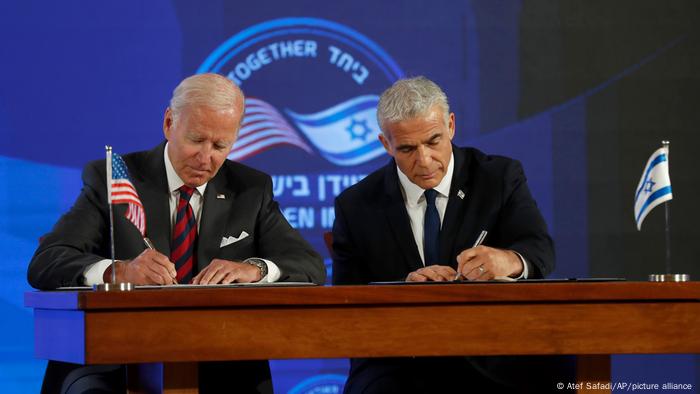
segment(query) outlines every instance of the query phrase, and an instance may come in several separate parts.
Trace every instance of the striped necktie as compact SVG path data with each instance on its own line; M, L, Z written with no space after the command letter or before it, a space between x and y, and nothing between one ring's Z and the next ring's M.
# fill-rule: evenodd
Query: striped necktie
M195 248L197 237L197 225L194 213L189 201L192 196L194 189L188 186L184 185L179 188L180 196L177 208L177 213L172 237L170 261L174 262L177 273L177 282L182 284L191 283L193 268L196 264L196 253Z

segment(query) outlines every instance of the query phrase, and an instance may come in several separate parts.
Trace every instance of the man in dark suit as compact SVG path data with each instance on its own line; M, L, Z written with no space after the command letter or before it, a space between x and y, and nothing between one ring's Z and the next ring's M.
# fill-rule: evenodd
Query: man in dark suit
M521 278L542 278L553 270L554 264L553 246L544 221L528 188L522 167L518 162L504 157L487 155L473 148L458 148L451 144L455 130L455 115L450 112L446 96L438 86L424 77L398 81L381 95L377 115L382 134L378 137L393 160L338 196L335 205L336 216L333 231L333 284L365 284L376 281L450 281L458 277L468 280L489 280L498 277ZM468 388L487 390L509 390L537 380L536 374L526 373L522 361L515 358L426 357L422 358L395 358L353 359L345 391L351 393L392 393L463 392ZM483 245L471 248L483 229L489 232ZM528 363L548 363L545 358L528 358ZM426 340L451 340L447 332L444 338L426 338ZM555 390L553 385L536 389ZM539 374L554 372L550 369Z
M168 285L178 283L211 284L239 282L303 281L324 284L325 270L322 259L285 219L273 199L271 179L268 175L226 159L236 139L244 113L244 96L238 87L226 78L216 74L202 74L187 78L176 88L164 118L163 128L166 140L151 151L126 154L124 160L146 215L146 237L152 241L154 249L145 248L143 234L126 217L126 205L114 205L115 271L117 282L130 282L136 285ZM105 160L89 163L83 173L83 190L71 210L62 216L51 232L44 236L29 266L28 278L32 287L48 290L63 286L93 285L111 281L109 216L107 197ZM120 366L86 366L49 362L42 392L124 392L124 368ZM242 392L272 392L268 362L246 362L204 363L200 365L200 389L213 392L219 386Z

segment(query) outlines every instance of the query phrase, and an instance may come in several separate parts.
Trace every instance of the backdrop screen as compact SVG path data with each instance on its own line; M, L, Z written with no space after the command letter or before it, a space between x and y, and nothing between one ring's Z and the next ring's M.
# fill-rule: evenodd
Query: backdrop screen
M0 312L5 321L0 330L0 377L5 392L37 392L46 361L33 359L32 312L23 306L27 266L39 239L72 204L81 189L80 171L88 161L104 157L104 144L112 145L118 154L150 149L163 140L162 119L173 89L185 76L211 71L230 78L246 92L246 118L230 158L271 174L275 195L286 218L324 257L330 275L331 265L322 235L333 227L335 196L390 160L377 138L376 106L380 93L400 77L425 75L444 88L458 123L454 143L521 160L531 190L555 240L557 264L553 277L600 276L640 279L664 268L663 208L648 215L642 231L636 229L632 212L634 191L646 160L664 138L671 140L670 168L674 191L671 247L675 271L698 276L697 210L690 203L700 187L692 162L697 142L700 56L696 2L620 1L616 2L484 1L386 1L322 2L313 0L252 2L158 0L99 2L73 0L50 2L8 0L0 6L0 181L0 245L5 253L1 262ZM347 369L347 360L272 361L275 390L288 393L341 392ZM618 357L614 361L614 378L638 377L647 364L654 365L658 375L645 374L647 381L695 383L695 356Z

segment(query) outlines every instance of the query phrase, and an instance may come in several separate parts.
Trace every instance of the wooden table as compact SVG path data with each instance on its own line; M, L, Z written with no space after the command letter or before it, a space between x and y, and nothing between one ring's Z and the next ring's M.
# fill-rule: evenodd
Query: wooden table
M159 371L160 362L166 366L163 390L196 392L196 375L183 380L182 369L192 371L196 361L221 360L461 355L541 355L578 354L579 382L608 382L610 378L610 354L700 353L700 283L593 282L589 283L558 282L554 283L498 283L308 287L266 287L139 290L125 293L100 293L89 291L59 292L30 292L25 294L25 305L34 309L36 346L35 353L38 358L88 364L129 363L130 387L136 392L143 388L144 371ZM451 341L424 341L419 338L438 336L450 332ZM167 332L172 340L161 340ZM166 372L171 369L178 371L171 376Z

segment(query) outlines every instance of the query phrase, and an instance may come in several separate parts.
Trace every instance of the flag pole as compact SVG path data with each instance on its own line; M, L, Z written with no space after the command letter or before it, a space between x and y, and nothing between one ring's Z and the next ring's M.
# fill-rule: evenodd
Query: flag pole
M666 249L665 260L666 274L670 275L672 271L671 266L671 238L670 233L671 229L670 218L670 205L669 201L664 202L665 208L665 243ZM663 140L662 143L663 148L665 148L668 162L670 163L670 141L666 140ZM669 175L670 173L670 164L669 166Z
M109 215L110 244L111 260L111 283L106 283L95 285L92 288L97 291L129 291L133 289L132 283L117 283L116 276L115 253L114 230L113 205L112 200L112 147L108 145L105 146L106 156L106 177L107 195Z
M665 211L665 262L666 274L653 274L649 275L649 280L657 282L685 282L691 280L688 274L672 274L671 253L671 224L670 201L664 201ZM665 150L668 162L670 163L670 141L666 140L662 140L662 146ZM669 166L669 175L670 173L670 164Z
M112 192L112 146L105 146L106 152L106 171L107 195L109 212L110 232L110 241L111 263L111 283L116 284L115 254L114 237L114 222L113 215Z

